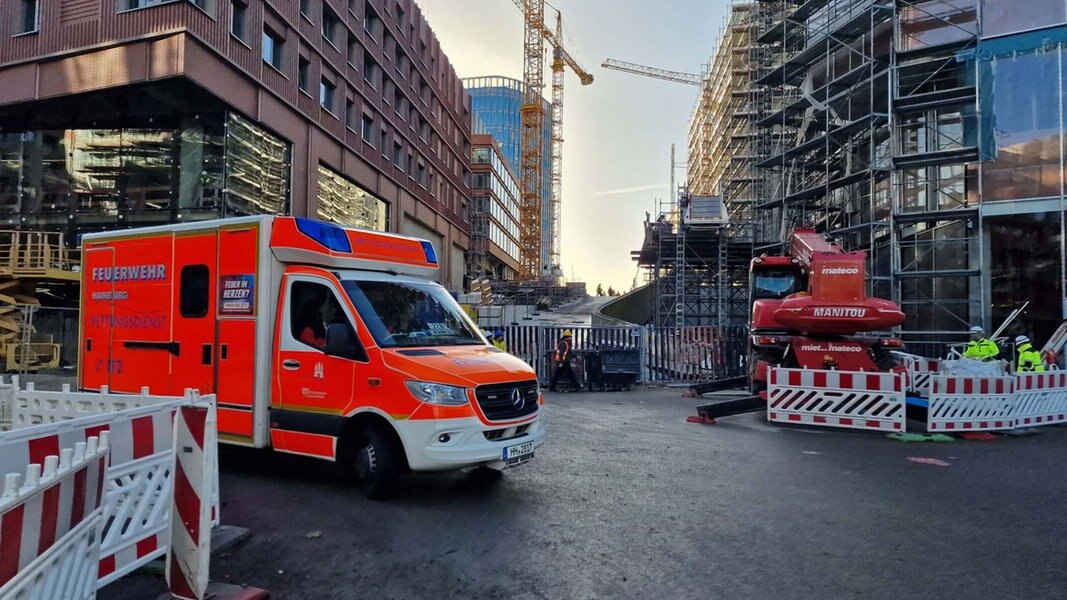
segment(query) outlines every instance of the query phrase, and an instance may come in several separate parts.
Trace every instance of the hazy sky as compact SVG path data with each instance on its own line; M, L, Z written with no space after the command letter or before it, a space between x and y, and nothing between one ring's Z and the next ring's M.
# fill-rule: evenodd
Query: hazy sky
M567 277L587 282L591 293L598 283L628 290L637 272L629 251L638 249L642 241L644 213L658 210L657 199L666 201L670 169L670 144L677 143L680 162L685 159L688 125L699 88L602 69L600 64L606 57L678 71L699 72L712 53L729 2L725 0L554 0L552 5L562 10L569 51L597 80L586 88L568 71L565 88L562 229L562 261ZM500 75L522 79L522 14L511 0L416 0L461 77ZM550 94L551 73L547 60L545 66L546 96ZM550 8L546 16L554 28L555 12ZM677 171L678 180L684 179L684 170Z

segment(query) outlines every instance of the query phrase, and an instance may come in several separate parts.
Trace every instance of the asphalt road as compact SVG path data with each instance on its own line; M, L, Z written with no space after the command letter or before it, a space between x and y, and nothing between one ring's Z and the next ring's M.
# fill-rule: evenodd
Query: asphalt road
M212 578L267 588L278 598L466 598L564 599L577 598L727 599L930 598L1063 598L1067 591L1067 428L1053 426L1038 436L983 442L902 444L872 433L770 427L756 413L728 418L713 426L684 423L695 403L673 389L624 393L549 395L546 412L551 437L533 461L494 481L465 472L409 477L394 500L382 503L364 500L354 488L334 483L330 467L314 461L228 448L222 455L223 522L252 529L253 538L212 562ZM151 598L163 590L159 578L138 574L105 588L100 598ZM908 457L938 458L950 466L914 463Z

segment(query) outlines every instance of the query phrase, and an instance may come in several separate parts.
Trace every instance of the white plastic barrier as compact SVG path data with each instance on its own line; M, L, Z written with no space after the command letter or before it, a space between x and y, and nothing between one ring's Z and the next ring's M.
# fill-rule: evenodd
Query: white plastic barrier
M893 350L893 355L900 360L905 369L906 377L906 390L926 396L929 392L931 378L940 370L938 360Z
M0 376L0 431L5 431L12 428L13 412L16 400L16 393L19 388L19 381L18 376L13 376L9 379L5 377Z
M99 549L98 536L102 521L102 493L108 453L107 431L98 437L93 436L71 448L63 448L59 454L46 457L44 462L27 465L25 479L21 483L19 473L7 473L0 501L0 599L87 599L95 596Z
M41 405L16 403L15 421L24 423L20 410L44 422L0 434L0 473L21 471L26 465L58 452L58 448L74 444L105 431L110 434L110 464L105 477L102 516L104 526L99 538L98 586L102 586L167 553L172 536L172 505L175 499L176 443L184 454L192 445L200 448L196 455L204 461L199 473L191 479L186 477L182 486L185 492L193 485L197 498L206 497L215 499L202 505L217 520L218 475L217 468L214 396L201 397L188 391L184 399L155 397L145 406L65 420L70 414L71 404L56 405L54 412ZM207 572L206 563L195 568L182 568L181 573L190 572L183 597L202 598ZM196 422L209 430L190 435L188 426L174 418L179 409L194 405L207 416ZM201 531L209 533L213 519L194 521L192 514L182 513L180 522L196 529L194 552L203 549ZM185 439L175 440L175 428ZM63 392L39 392L36 394L59 394ZM201 475L210 483L202 486ZM184 567L191 564L186 558Z
M884 431L903 431L905 426L904 374L894 373L878 373L772 368L770 372L767 401L769 421Z
M1014 428L1015 405L1014 377L975 377L953 376L939 374L932 378L927 413L927 428L932 432L988 431Z
M1015 388L1015 400L1014 427L1026 427L1062 423L1067 423L1067 372L1056 371L1045 373L1025 373L1016 375Z

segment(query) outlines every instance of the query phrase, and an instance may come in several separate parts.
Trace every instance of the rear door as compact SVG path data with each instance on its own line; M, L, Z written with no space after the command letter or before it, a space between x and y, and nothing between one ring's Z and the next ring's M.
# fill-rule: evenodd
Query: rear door
M258 257L260 231L258 225L241 225L219 230L218 253L218 280L216 297L218 334L216 380L216 391L218 399L218 424L220 434L238 442L253 443L256 429L254 404L257 391L256 357L258 353L257 342L257 318L268 318L257 314L257 294L267 282L261 281Z
M87 248L83 256L82 307L80 333L79 387L83 389L98 390L102 387L111 385L111 349L112 337L111 322L114 316L114 285L112 281L103 279L102 275L110 271L114 265L114 248L106 247Z
M175 283L172 300L174 308L173 335L177 352L172 356L173 376L171 394L180 395L186 389L195 389L204 395L215 392L215 349L216 333L215 278L217 255L217 234L215 230L176 233L174 239L174 259Z

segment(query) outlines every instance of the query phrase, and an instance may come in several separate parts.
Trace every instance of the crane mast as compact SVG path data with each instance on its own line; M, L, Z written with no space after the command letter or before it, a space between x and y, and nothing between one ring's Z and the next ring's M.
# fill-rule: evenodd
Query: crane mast
M544 0L515 0L524 13L524 73L525 93L524 102L520 110L521 120L520 164L521 176L519 233L520 267L520 278L527 280L537 278L541 270L541 226L544 143L543 135L545 114L542 102L544 46L543 28Z
M552 138L551 159L552 169L550 191L550 221L553 231L549 255L549 269L554 270L561 267L561 213L563 130L564 72L564 63L562 47L557 43L553 48L552 75ZM559 41L563 39L561 14L557 10L555 39Z

